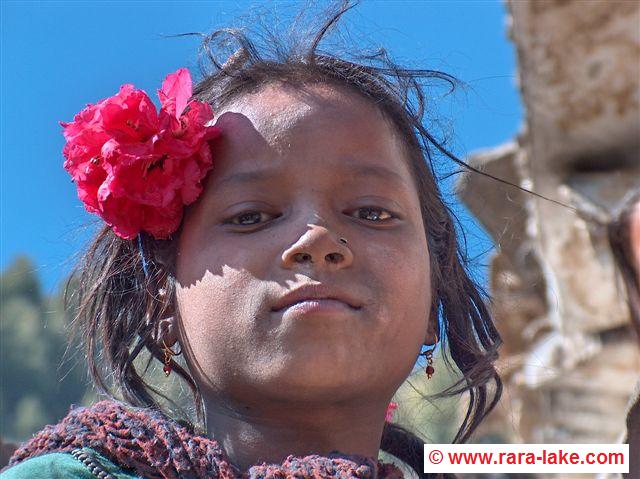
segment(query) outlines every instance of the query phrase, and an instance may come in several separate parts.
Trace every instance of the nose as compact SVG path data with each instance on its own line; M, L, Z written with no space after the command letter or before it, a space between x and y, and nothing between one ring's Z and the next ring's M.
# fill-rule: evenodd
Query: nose
M299 237L297 241L285 250L282 255L282 263L285 268L294 268L297 266L303 266L314 265L318 268L342 269L351 265L353 261L353 254L348 241L325 226L324 221L317 221L312 224L308 224L309 228Z

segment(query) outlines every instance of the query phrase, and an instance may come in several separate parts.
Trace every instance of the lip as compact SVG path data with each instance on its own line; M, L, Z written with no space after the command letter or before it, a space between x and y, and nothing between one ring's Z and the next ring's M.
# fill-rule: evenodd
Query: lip
M359 310L363 304L348 291L318 283L301 286L292 290L277 300L271 310L277 312L287 308L294 306L297 311L302 312L330 312L354 310Z
M333 299L312 299L297 302L286 307L279 311L285 316L296 316L316 314L319 315L330 315L332 316L356 313L359 310L339 300Z

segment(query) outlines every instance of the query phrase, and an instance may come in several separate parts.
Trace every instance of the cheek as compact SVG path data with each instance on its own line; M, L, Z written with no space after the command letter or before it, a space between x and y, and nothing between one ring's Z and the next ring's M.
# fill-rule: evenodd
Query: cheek
M241 364L247 350L251 349L250 338L254 337L253 328L260 313L261 297L261 286L252 274L243 269L235 269L223 264L215 275L208 269L201 278L192 284L181 284L179 274L176 295L179 316L184 336L183 340L188 346L190 359L197 364L212 377L221 376L223 371L233 365Z
M178 310L186 332L191 332L195 342L200 336L209 339L212 335L225 336L230 329L242 329L247 326L242 322L242 318L252 318L257 300L261 299L262 288L260 283L256 278L263 277L265 266L258 255L247 254L247 249L238 246L238 242L218 237L202 226L207 223L201 217L199 210L184 224L188 225L180 237L176 267L177 293Z
M378 309L376 316L384 323L380 329L385 337L381 339L391 348L403 347L411 355L414 349L419 350L426 333L431 302L431 290L429 252L424 235L416 234L414 238L396 241L393 246L371 245L368 252L370 259L368 276L374 284L373 290L379 292Z
M374 252L378 254L369 263L370 270L367 276L373 284L373 290L379 292L380 296L370 318L376 326L370 331L373 336L369 347L371 362L375 370L371 374L371 382L384 385L392 394L412 372L425 339L428 325L431 302L431 288L429 254L427 244L418 240L410 241L407 237L407 241L398 241L392 246Z

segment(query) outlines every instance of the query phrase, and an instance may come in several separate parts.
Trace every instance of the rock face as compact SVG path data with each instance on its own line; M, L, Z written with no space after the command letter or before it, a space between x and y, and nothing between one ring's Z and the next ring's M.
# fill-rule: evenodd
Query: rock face
M631 327L624 290L618 280L603 226L629 191L640 186L640 2L605 0L520 0L508 2L511 37L517 48L520 87L526 110L526 128L513 143L473 155L467 162L485 171L571 206L565 207L509 187L474 173L465 173L458 185L458 194L498 243L498 251L492 260L490 287L495 300L494 315L505 342L500 366L507 386L503 401L487 423L485 432L508 434L504 440L551 443L606 443L619 441L624 429L625 407L640 374L640 340Z

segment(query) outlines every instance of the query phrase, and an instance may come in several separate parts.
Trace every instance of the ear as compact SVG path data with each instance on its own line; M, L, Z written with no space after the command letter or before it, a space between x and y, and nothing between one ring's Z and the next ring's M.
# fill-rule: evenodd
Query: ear
M167 294L165 288L159 288L157 295L152 300L157 303L157 310L155 314L162 316L162 319L157 320L154 326L153 335L154 340L160 348L164 347L163 342L170 347L179 339L177 335L178 331L174 307L172 302L167 300ZM149 316L147 316L147 321L150 321Z
M159 347L164 347L164 345L171 347L178 341L178 327L175 316L167 316L167 317L160 319L157 324L156 329L155 340Z
M440 340L438 328L437 323L437 316L430 315L428 322L428 325L424 340L424 345L432 345Z

